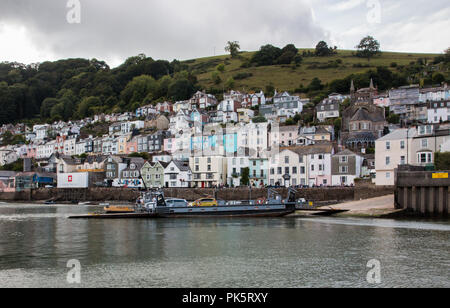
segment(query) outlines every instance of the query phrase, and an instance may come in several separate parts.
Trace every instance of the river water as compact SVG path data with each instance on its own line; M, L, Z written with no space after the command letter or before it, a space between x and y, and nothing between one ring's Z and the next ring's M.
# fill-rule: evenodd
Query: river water
M253 287L257 288L288 287L450 287L450 221L388 220L334 218L216 219L141 220L68 220L66 216L91 212L99 208L80 206L56 206L4 204L0 205L0 287L224 287ZM81 284L70 284L66 281L70 269L66 267L69 260L78 260L81 265ZM374 259L380 262L381 284L369 284L367 280L368 262Z

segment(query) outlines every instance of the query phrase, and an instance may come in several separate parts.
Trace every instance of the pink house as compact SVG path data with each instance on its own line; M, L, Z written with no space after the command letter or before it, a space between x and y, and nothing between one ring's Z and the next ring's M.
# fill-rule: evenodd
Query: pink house
M161 113L172 113L173 111L173 104L169 102L164 102L162 103L158 103L156 106L156 110Z
M37 147L34 145L29 145L27 148L27 153L26 157L29 158L36 158L37 152Z
M168 138L164 139L164 152L167 152L171 154L175 152L176 150L176 138Z
M277 145L282 147L291 146L295 145L298 137L299 131L299 126L295 125L291 125L293 126L280 126L279 129L275 129L271 131L269 136L270 140L269 141L271 146L277 146Z
M126 143L126 154L130 154L134 153L138 151L138 146L137 137L134 137Z

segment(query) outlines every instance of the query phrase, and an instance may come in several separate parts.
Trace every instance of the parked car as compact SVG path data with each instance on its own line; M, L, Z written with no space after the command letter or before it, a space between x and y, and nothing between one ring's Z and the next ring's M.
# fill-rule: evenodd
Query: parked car
M218 206L218 201L213 198L201 198L203 199L196 200L193 204L194 207L211 207Z
M167 207L188 207L189 205L187 201L183 199L179 199L171 198L170 199L166 199L166 203Z

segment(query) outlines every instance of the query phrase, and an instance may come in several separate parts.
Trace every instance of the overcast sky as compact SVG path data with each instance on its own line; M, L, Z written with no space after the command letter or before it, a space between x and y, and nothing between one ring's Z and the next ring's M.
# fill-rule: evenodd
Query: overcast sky
M286 44L293 43L298 47L314 47L318 41L323 40L344 49L353 49L364 35L372 35L380 41L383 50L396 51L439 53L450 46L450 0L435 0L424 2L420 0L69 0L0 0L0 61L15 61L29 63L73 57L96 58L107 61L111 66L117 66L128 57L142 53L157 59L186 59L223 54L225 43L229 40L239 41L243 50L257 50L261 45L269 43L282 47ZM81 3L80 23L68 23L67 14L73 12L67 3L77 1Z

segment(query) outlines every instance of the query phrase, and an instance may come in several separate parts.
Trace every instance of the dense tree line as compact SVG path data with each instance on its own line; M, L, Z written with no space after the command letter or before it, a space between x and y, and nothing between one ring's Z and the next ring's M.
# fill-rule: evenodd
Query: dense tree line
M175 60L171 62L153 59L141 54L127 60L117 68L111 69L104 61L81 59L70 59L31 65L5 62L0 64L0 124L9 123L25 119L39 119L43 121L64 119L82 118L101 112L118 112L132 110L142 105L167 99L181 100L190 98L197 89L197 78L187 71L187 65Z
M259 51L254 54L250 61L251 64L257 66L264 66L286 64L291 64L292 62L299 63L303 60L299 54L298 56L298 50L295 45L291 44L286 45L283 49L277 47L269 44L261 47Z

